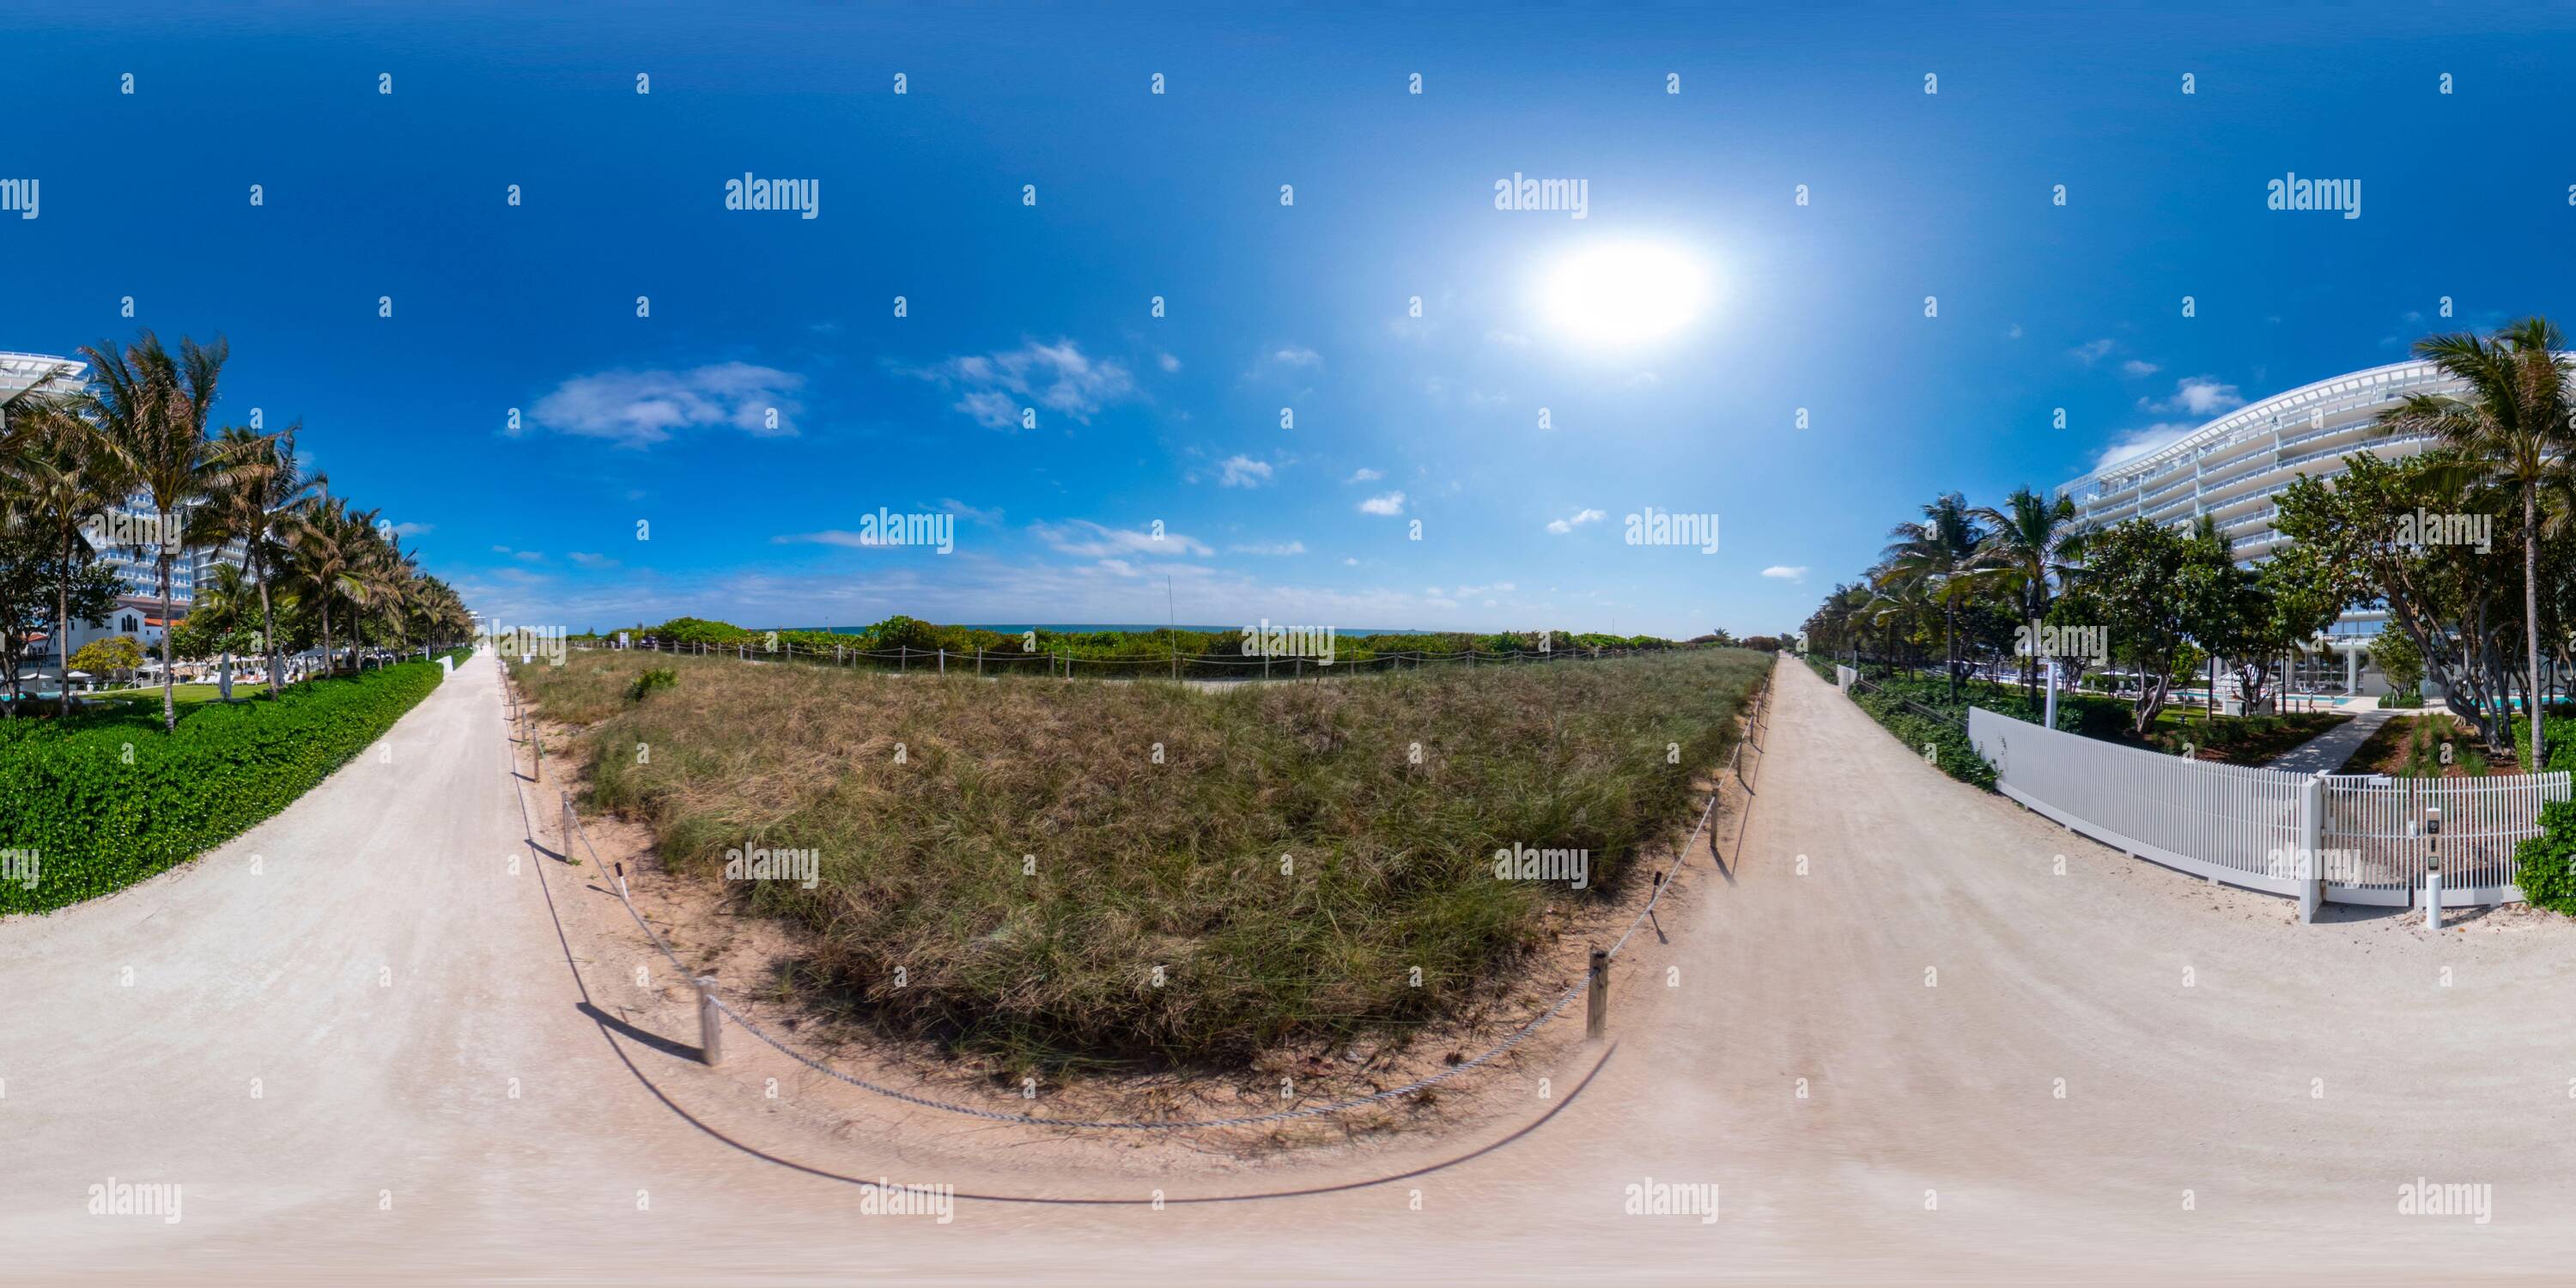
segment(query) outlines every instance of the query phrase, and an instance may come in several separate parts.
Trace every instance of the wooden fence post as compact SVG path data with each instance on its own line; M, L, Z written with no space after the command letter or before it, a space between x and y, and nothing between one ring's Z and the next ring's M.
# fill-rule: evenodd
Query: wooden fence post
M1590 969L1587 993L1586 1040L1600 1040L1606 1035L1608 996L1607 973L1608 953L1597 946L1590 951Z
M718 980L712 975L696 977L694 981L698 997L698 1011L701 1030L701 1056L704 1063L711 1067L719 1065L722 1059L721 1025L722 1013L713 994Z

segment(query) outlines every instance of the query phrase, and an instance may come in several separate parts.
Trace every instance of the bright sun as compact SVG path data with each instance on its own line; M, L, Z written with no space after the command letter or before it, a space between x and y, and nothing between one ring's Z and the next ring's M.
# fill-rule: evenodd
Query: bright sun
M1691 322L1706 302L1707 276L1700 262L1672 246L1622 241L1581 250L1555 268L1543 285L1544 308L1552 324L1570 337L1583 343L1607 346L1626 345L1657 339Z

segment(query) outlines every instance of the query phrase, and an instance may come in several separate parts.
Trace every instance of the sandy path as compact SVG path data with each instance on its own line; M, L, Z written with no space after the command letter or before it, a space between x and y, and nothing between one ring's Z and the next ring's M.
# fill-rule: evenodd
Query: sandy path
M2437 941L2399 918L2296 927L2286 903L2215 888L2117 855L1934 774L1800 666L1782 667L1767 761L1731 882L1703 873L1619 967L1619 1044L1576 1096L1599 1051L1569 1057L1528 1130L1223 1170L1120 1143L1080 1155L972 1124L814 1135L805 1117L691 1061L676 1002L619 1032L581 1010L645 1001L589 872L530 860L489 658L473 660L360 761L270 823L181 872L50 918L0 922L0 1279L110 1270L128 1280L968 1281L1545 1283L1734 1278L2053 1278L2246 1268L2248 1279L2548 1269L2576 1250L2576 1168L2554 1141L2576 1112L2566 934L2536 918L2498 915ZM1157 1209L959 1200L954 1221L860 1214L861 1188L759 1157L973 1193L1175 1199L1353 1182L1448 1160L1493 1149L1411 1178L1314 1196ZM2415 1178L2493 1185L2494 1220L2398 1216L2396 1185ZM1720 1183L1721 1219L1623 1216L1625 1186L1647 1180ZM85 1214L89 1186L109 1180L182 1183L184 1219Z

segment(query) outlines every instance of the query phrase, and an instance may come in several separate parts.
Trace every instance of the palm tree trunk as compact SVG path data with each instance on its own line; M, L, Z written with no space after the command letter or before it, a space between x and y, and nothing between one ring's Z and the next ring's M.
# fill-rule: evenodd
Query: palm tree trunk
M57 595L58 669L60 673L58 685L58 716L67 721L71 713L69 682L70 664L68 606L68 584L73 557L71 544L75 537L67 531L63 551L63 573L58 579Z
M280 656L275 635L273 609L270 598L265 558L254 549L252 556L255 578L259 586L263 613L263 645L266 653L267 671L267 687L272 698L278 697L280 689L278 675Z
M322 678L329 678L332 671L333 650L328 609L328 594L318 596L319 604L323 656L322 663Z
M2545 720L2540 701L2541 654L2538 644L2535 485L2527 480L2523 487L2523 540L2525 555L2527 652L2530 675L2528 714L2531 726L2531 754L2530 773L2539 774L2545 761L2544 730Z
M162 623L162 648L165 733L175 731L175 708L172 671L172 617L173 605L171 587L170 558L165 545L156 559L163 616Z
M1955 607L1945 604L1944 611L1945 672L1947 677L1948 697L1951 704L1956 706L1958 699L1958 680L1956 668L1955 628Z

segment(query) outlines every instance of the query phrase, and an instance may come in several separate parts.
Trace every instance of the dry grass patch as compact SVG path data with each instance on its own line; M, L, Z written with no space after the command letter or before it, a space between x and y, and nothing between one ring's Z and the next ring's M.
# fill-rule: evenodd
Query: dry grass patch
M1240 1062L1286 1039L1402 1033L1469 1004L1541 941L1552 909L1602 898L1647 848L1687 830L1695 780L1724 760L1768 656L1732 649L1606 661L1444 670L1203 692L1172 684L878 675L627 653L576 654L568 666L519 672L543 716L583 726L594 757L590 803L652 824L673 869L720 879L730 850L816 851L818 882L740 882L749 906L797 926L808 949L787 986L895 1027L1029 1067ZM1493 852L1515 845L1588 851L1592 890L1495 879ZM675 684L638 693L637 678L656 667L676 672Z

